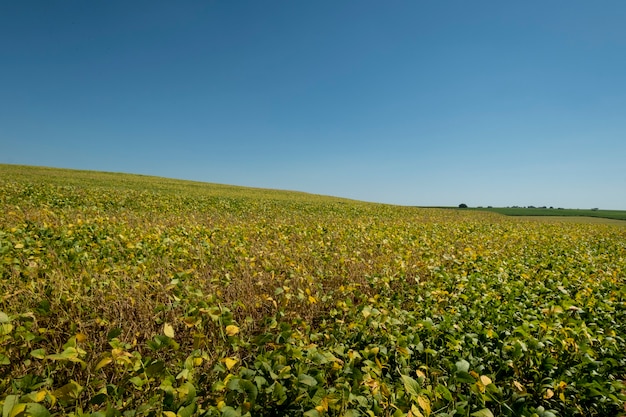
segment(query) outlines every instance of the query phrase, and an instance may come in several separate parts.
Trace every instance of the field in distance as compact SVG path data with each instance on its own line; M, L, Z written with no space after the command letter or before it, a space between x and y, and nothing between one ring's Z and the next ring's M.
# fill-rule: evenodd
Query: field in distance
M256 189L134 175L0 165L0 407L3 416L71 416L75 417L190 416L398 416L623 416L626 398L626 228L612 225L532 221L485 211L390 206L294 192Z
M542 216L565 217L584 217L601 218L619 220L626 220L626 211L622 210L581 209L543 208L503 207L490 207L488 208L471 208L474 210L483 210L497 213L509 216Z

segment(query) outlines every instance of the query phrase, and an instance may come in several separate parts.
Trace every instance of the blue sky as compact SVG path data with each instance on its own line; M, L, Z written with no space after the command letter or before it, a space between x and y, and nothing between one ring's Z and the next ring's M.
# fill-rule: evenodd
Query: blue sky
M345 1L42 1L0 2L0 163L23 164L135 173L257 187L287 189L387 203L413 205L525 205L586 208L626 209L626 1L583 1Z

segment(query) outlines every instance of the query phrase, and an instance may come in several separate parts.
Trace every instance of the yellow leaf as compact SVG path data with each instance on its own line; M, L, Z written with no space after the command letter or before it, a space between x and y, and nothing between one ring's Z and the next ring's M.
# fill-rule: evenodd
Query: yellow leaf
M11 409L8 415L10 417L15 417L21 414L25 411L26 407L26 403L18 403Z
M228 370L232 369L238 362L238 360L237 358L230 357L223 359L223 360Z
M424 410L426 416L430 415L431 411L431 407L430 402L428 398L422 395L419 395L417 399L418 404L422 410Z
M52 407L54 407L55 406L57 402L57 398L56 397L52 392L48 392L48 400L49 400Z
M111 357L106 357L101 360L98 363L95 368L95 371L97 371L109 364L113 362L113 358Z
M171 324L167 323L165 323L163 329L163 331L164 335L170 338L174 338L175 336L174 330Z
M480 378L481 383L485 386L485 387L492 383L492 381L488 376L484 375L480 376Z
M409 414L407 417L424 417L423 415L415 405L411 405L411 411L410 409Z
M40 390L32 397L32 401L38 403L44 400L46 396L47 392L46 390Z
M426 374L424 372L420 370L416 370L416 375L420 378L426 378Z
M226 334L229 336L234 336L239 333L239 327L238 327L234 325L229 325L227 326L226 327Z
M325 397L324 397L319 405L314 408L320 413L323 413L327 411L328 411L328 399Z
M194 317L186 317L184 320L185 325L190 328L195 326L198 320Z
M314 304L318 302L317 301L316 298L310 295L308 296L308 300L310 304Z
M513 381L513 383L516 389L521 393L526 391L524 386L520 383L517 381Z
M113 358L117 360L118 359L122 357L132 357L132 355L128 352L127 352L122 349L118 348L115 348L111 350L111 354Z
M405 356L409 356L410 355L410 351L405 347L400 347L402 346L398 347L397 348L398 352L401 354Z
M87 340L87 336L83 333L79 333L75 335L76 341L80 343L85 342Z
M22 402L40 403L41 402L45 399L48 392L47 390L41 390L37 392L32 392L24 397L22 397Z
M163 415L167 417L177 417L177 414L173 413L175 412L169 411L163 411Z
M554 396L554 392L550 389L547 389L546 393L544 395L544 399L549 399L553 397Z

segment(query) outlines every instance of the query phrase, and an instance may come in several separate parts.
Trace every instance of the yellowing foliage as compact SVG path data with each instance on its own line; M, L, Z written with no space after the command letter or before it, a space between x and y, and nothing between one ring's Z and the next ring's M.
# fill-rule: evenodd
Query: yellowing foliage
M624 408L626 358L626 228L617 226L517 220L490 213L380 205L302 194L221 186L146 177L7 166L0 166L0 409L7 415L23 413L91 415L369 415L551 415L616 415Z

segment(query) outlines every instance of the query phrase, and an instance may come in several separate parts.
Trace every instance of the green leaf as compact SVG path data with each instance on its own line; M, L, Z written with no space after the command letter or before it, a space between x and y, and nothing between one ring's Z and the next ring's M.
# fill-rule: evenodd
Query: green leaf
M117 337L122 334L122 329L117 327L110 330L107 335L107 340L109 340L109 341Z
M0 323L0 335L7 335L11 333L14 327L11 323Z
M185 404L190 402L194 400L196 396L196 390L195 386L191 383L190 382L186 382L180 386L177 390L180 396Z
M463 371L460 371L456 373L456 377L457 381L467 383L472 383L476 382L476 380L472 375L467 372Z
M222 417L241 417L241 412L229 406L224 406L221 411L222 413Z
M197 406L195 401L193 401L193 402L186 406L182 407L178 410L177 415L180 417L192 417L196 410Z
M305 385L312 387L317 385L317 380L311 376L306 374L300 374L298 377L299 382Z
M477 411L471 414L471 416L476 417L494 417L493 413L489 410L490 409L485 408L484 409Z
M35 403L27 403L26 406L24 413L24 416L37 417L48 417L51 415L49 411L43 406L41 404Z
M444 385L440 384L435 389L435 391L439 393L446 400L451 402L453 399L452 395L448 388Z
M418 382L414 379L411 377L407 375L401 375L404 384L405 390L408 394L415 397L419 396L420 392L420 386Z
M254 381L256 385L259 389L264 387L264 386L268 385L268 381L263 377L258 375L254 377Z
M81 350L74 347L67 347L64 351L58 354L53 354L45 356L46 359L58 361L59 360L66 360L82 364L86 364L78 357L86 352Z
M155 377L160 375L165 369L165 365L164 361L156 360L151 363L145 369L146 375L149 377Z
M81 385L76 382L72 380L72 381L60 388L56 390L54 390L52 394L60 400L62 401L69 402L77 399L80 393L84 389Z
M258 394L258 390L254 383L248 380L243 379L239 379L239 388L244 392L245 392L248 398L251 402L255 401Z
M469 362L463 359L455 363L457 373L460 372L469 372L470 365Z
M281 379L287 379L291 377L291 370L292 370L291 366L287 365L287 366L282 367L279 372L278 378Z
M37 312L43 315L47 315L50 311L51 305L49 301L50 300L45 299L38 303L36 310Z
M138 376L136 376L129 379L129 381L137 387L142 387L145 383L147 381L145 381L141 378Z
M320 387L315 390L315 394L311 397L311 402L317 406L317 405L321 405L324 400L324 398L328 396L328 395L325 389L321 387Z
M98 393L90 399L89 403L94 405L98 405L102 404L106 401L108 397L106 393Z
M5 365L10 365L10 359L5 355L0 353L0 366Z
M14 407L16 405L19 403L19 396L15 395L9 395L5 398L2 413L2 417L9 417L11 411Z
M1 311L0 312L0 324L7 323L8 323L11 321L7 314Z
M45 357L45 349L41 348L42 349L38 349L31 351L30 355L34 358L37 359L44 359Z
M279 405L283 404L287 399L287 398L284 387L279 383L277 381L274 385L272 396L274 400Z
M232 391L240 391L240 387L239 382L240 382L240 378L236 377L233 377L229 379L226 385L227 388Z

